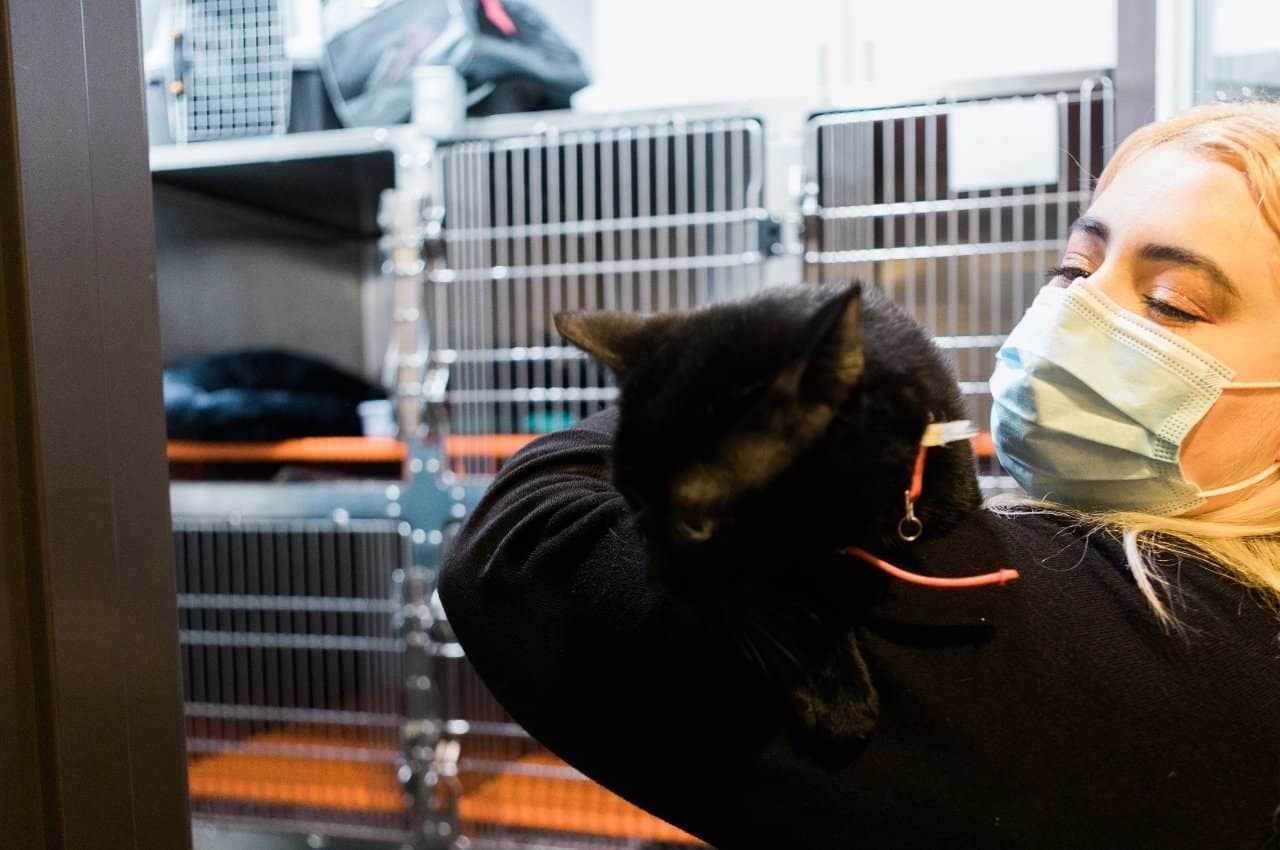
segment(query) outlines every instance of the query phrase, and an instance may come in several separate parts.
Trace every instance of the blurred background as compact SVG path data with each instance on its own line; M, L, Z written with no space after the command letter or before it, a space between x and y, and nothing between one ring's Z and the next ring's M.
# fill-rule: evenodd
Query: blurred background
M985 432L993 354L1030 301L1115 146L1138 125L1198 102L1273 94L1280 86L1280 5L1273 0L898 0L645 0L141 0L140 13L168 466L176 614L181 658L187 779L196 848L520 848L598 850L697 846L695 839L615 797L548 753L500 708L473 672L434 593L435 574L451 536L502 464L525 443L607 407L618 392L612 376L559 338L550 319L558 309L685 310L781 283L860 279L898 301L928 326L953 361L974 422ZM1012 490L984 434L974 441L980 483L988 494Z

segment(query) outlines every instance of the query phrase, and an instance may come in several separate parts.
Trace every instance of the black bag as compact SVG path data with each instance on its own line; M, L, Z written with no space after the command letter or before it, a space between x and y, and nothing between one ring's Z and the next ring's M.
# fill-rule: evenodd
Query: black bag
M364 0L330 0L324 11L327 64L325 74L336 111L346 126L365 126L407 122L413 101L412 70L423 65L452 65L463 78L469 93L468 115L480 115L567 108L572 94L590 83L579 56L525 0L391 0L372 7Z

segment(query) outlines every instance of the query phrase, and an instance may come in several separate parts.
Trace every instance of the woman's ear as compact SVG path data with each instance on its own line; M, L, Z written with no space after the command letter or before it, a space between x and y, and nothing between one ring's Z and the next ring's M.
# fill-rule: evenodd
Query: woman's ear
M666 316L644 316L631 313L609 311L591 312L566 311L555 314L554 321L557 329L569 341L619 374L636 365L638 361L650 348L653 335L659 321L665 323Z

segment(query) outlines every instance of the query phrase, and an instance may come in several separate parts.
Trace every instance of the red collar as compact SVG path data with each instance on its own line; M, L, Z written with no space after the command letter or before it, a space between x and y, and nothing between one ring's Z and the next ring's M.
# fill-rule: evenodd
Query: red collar
M923 533L923 525L914 513L914 505L923 491L923 478L928 448L972 437L974 433L968 421L960 421L932 424L927 427L918 450L909 487L905 492L905 514L898 524L899 535L906 543L914 542ZM896 578L918 585L941 588L970 588L995 584L1002 585L1019 578L1018 570L1002 568L990 573L958 578L948 578L927 576L905 570L875 556L860 547L843 548L844 553L858 558Z

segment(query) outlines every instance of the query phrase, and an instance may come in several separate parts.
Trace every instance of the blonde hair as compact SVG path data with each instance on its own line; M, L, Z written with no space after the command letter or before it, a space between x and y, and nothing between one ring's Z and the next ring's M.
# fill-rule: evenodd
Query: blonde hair
M1159 562L1163 556L1196 558L1214 570L1257 591L1261 600L1280 615L1280 481L1253 487L1246 499L1193 517L1169 517L1133 512L1082 513L1063 506L1037 502L998 500L991 504L996 511L1047 510L1076 517L1081 522L1109 529L1122 540L1127 562L1137 585L1162 625L1170 631L1181 627L1171 608L1171 584ZM1280 239L1280 102L1246 101L1210 104L1187 109L1166 120L1146 125L1132 134L1119 147L1096 182L1095 193L1103 191L1120 171L1146 152L1168 144L1232 167L1242 174L1266 224Z

